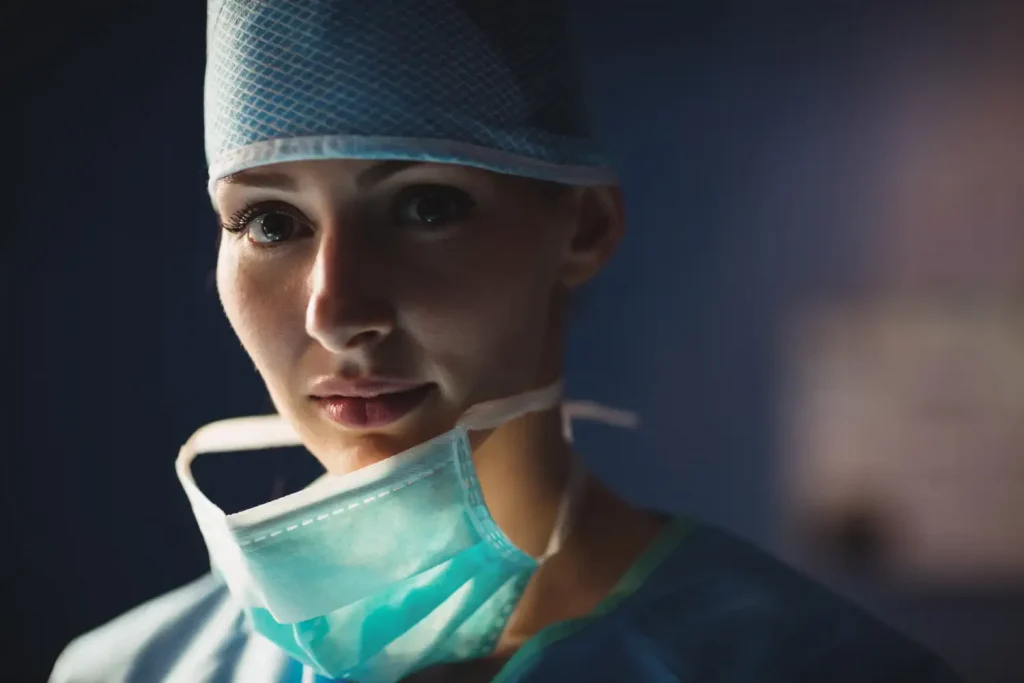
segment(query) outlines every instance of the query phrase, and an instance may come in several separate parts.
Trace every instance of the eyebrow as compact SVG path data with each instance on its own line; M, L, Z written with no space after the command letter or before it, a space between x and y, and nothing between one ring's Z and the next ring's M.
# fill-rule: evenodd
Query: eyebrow
M388 160L379 162L359 172L356 177L356 185L360 188L365 188L377 184L398 173L408 168L424 164L423 162L400 160Z
M242 185L254 188L264 188L294 191L298 185L292 176L284 173L255 170L243 170L227 176L222 179L223 184L234 185Z
M298 190L298 183L293 175L285 173L255 169L246 169L224 177L222 183L233 185L243 185L248 187L274 189L294 192ZM396 160L387 160L376 163L361 171L355 177L356 186L362 189L377 184L391 176L413 166L422 165L423 162Z

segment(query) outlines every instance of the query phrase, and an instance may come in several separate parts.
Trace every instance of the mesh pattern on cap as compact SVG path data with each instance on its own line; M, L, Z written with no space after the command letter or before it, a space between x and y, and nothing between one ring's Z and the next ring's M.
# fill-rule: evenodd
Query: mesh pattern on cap
M247 167L295 159L340 158L415 159L468 164L505 172L583 185L614 180L590 133L581 99L564 8L556 0L253 0L210 0L208 5L207 64L205 91L206 150L212 181Z

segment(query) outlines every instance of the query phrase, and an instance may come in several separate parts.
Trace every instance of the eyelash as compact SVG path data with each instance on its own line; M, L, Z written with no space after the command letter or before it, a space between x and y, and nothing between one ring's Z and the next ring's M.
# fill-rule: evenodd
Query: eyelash
M388 221L398 225L410 225L437 233L466 219L468 214L476 207L476 203L471 196L464 191L452 186L425 183L407 186L392 195L387 211ZM300 215L287 203L276 201L264 201L245 206L234 213L221 223L221 229L235 235L244 235L253 221L261 217L276 213L285 214L300 222L308 225L308 221ZM435 225L424 221L410 220L402 215L405 209L410 208L412 200L442 196L454 209L455 217ZM269 246L271 242L260 246Z
M390 220L397 224L408 225L414 225L435 230L453 225L467 219L469 215L477 205L475 200L465 191L453 186L438 184L422 183L405 187L396 193L391 201L388 212ZM448 203L448 208L454 208L454 216L449 220L444 220L439 225L407 219L401 215L405 209L411 208L413 199L423 199L428 197L441 198Z
M295 218L300 219L286 204L275 202L260 202L247 205L234 213L221 223L221 228L229 233L236 234L244 233L250 223L258 217L272 213L287 213Z

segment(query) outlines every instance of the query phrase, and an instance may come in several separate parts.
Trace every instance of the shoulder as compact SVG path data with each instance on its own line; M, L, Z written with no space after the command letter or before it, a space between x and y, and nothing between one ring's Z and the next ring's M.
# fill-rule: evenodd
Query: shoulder
M71 642L56 661L49 683L154 683L158 681L189 680L230 681L234 679L234 671L245 664L244 659L263 659L262 665L272 664L278 653L259 650L263 640L250 637L239 606L231 599L223 583L216 577L208 574L188 584L141 605Z
M645 585L623 609L630 614L628 621L667 668L677 672L692 671L696 661L722 675L705 680L740 681L753 676L764 681L919 681L923 683L952 683L958 678L931 652L883 623L858 605L744 541L711 526L696 524L691 532L651 575Z

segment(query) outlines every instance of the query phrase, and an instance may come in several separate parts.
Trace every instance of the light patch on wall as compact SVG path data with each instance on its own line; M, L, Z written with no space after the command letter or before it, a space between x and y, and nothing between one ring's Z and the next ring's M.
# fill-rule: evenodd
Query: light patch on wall
M875 573L879 578L920 584L983 583L1024 583L1024 310L1019 301L936 301L907 299L882 301L807 313L796 326L789 350L789 379L786 400L783 493L788 540L796 544L798 553Z

